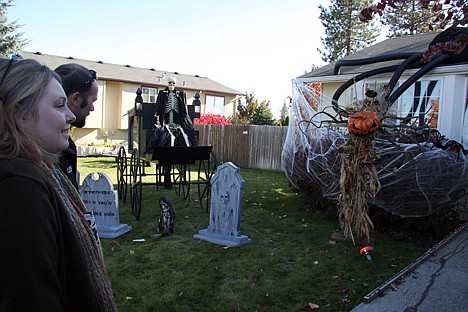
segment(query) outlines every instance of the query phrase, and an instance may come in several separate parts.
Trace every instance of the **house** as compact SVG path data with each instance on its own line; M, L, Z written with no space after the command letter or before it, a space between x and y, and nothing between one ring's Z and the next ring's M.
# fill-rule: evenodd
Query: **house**
M392 108L399 117L405 117L410 111L415 114L425 111L432 117L431 125L437 126L438 130L448 138L463 143L464 147L468 149L468 117L467 106L468 84L468 59L461 63L441 66L431 70L414 83L397 99ZM365 72L388 66L402 63L403 59L389 61L358 64L349 62L353 66L339 66L335 68L336 62L332 63L298 77L297 80L307 84L314 83L321 83L321 89L319 111L330 105L335 92L347 81ZM370 58L381 58L391 54L424 52L438 33L421 34L391 38L359 51L340 60L341 64L354 60ZM353 84L339 97L338 102L340 106L363 99L367 89L377 90L389 83L394 71L388 73L384 73L364 79ZM415 68L404 71L395 89L419 69Z
M208 78L195 75L189 75L181 73L134 67L127 65L108 64L102 61L94 61L37 53L22 51L18 53L24 58L33 59L54 69L60 65L68 63L77 63L97 72L99 85L98 98L94 105L94 110L88 117L84 128L74 128L73 135L77 144L84 145L92 143L110 143L116 141L120 142L126 140L128 136L128 111L134 107L137 88L141 88L143 100L148 103L156 102L158 92L168 86L168 78L172 76L177 77L177 88L185 91L187 95L187 105L191 105L197 92L200 96L201 105L199 113L204 114L208 113L219 114L229 117L235 114L236 110L237 99L243 94L238 91L230 88Z

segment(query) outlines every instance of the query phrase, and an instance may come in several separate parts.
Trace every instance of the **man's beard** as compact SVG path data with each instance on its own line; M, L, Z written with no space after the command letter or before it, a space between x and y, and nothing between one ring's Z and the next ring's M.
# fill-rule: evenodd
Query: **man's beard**
M86 119L84 119L81 121L72 123L73 126L77 128L83 128L86 122Z
M76 121L73 123L72 124L73 126L79 128L83 128L86 122L86 117L88 116L86 116L80 121ZM86 101L83 98L82 101L79 106L81 107L79 108L85 108L87 105Z

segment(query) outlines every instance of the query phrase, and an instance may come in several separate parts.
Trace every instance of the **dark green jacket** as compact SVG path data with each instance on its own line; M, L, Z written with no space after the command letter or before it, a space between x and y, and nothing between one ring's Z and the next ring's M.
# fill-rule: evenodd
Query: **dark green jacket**
M89 270L85 266L80 251L80 244L74 233L66 212L58 204L58 199L41 171L31 163L22 159L0 160L0 312L13 311L17 312L28 311L95 311L95 298L91 292L92 288Z

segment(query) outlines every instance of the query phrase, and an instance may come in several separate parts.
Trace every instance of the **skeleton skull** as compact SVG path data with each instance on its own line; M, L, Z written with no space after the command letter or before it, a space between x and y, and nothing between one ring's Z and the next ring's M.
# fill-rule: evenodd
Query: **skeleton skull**
M168 87L170 91L174 91L175 87L176 83L177 85L177 79L173 76L168 79Z
M229 202L229 192L227 191L223 191L225 192L222 192L220 196L221 202L221 203L226 204L230 203Z

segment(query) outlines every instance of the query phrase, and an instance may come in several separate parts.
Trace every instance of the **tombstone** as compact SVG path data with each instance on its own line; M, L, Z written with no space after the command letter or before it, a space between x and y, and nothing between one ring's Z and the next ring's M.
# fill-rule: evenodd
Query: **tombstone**
M240 229L242 206L242 198L245 182L240 175L240 169L231 162L227 162L219 166L211 182L211 195L210 218L208 229L201 230L193 237L220 245L235 247L251 243L251 239L244 235L241 235Z
M120 224L119 210L117 196L117 191L114 191L112 182L106 174L99 172L97 181L95 178L95 173L89 173L83 182L80 193L82 199L89 211L93 212L96 221L98 234L100 238L108 238L112 239L122 235L130 231L132 227L126 224Z

